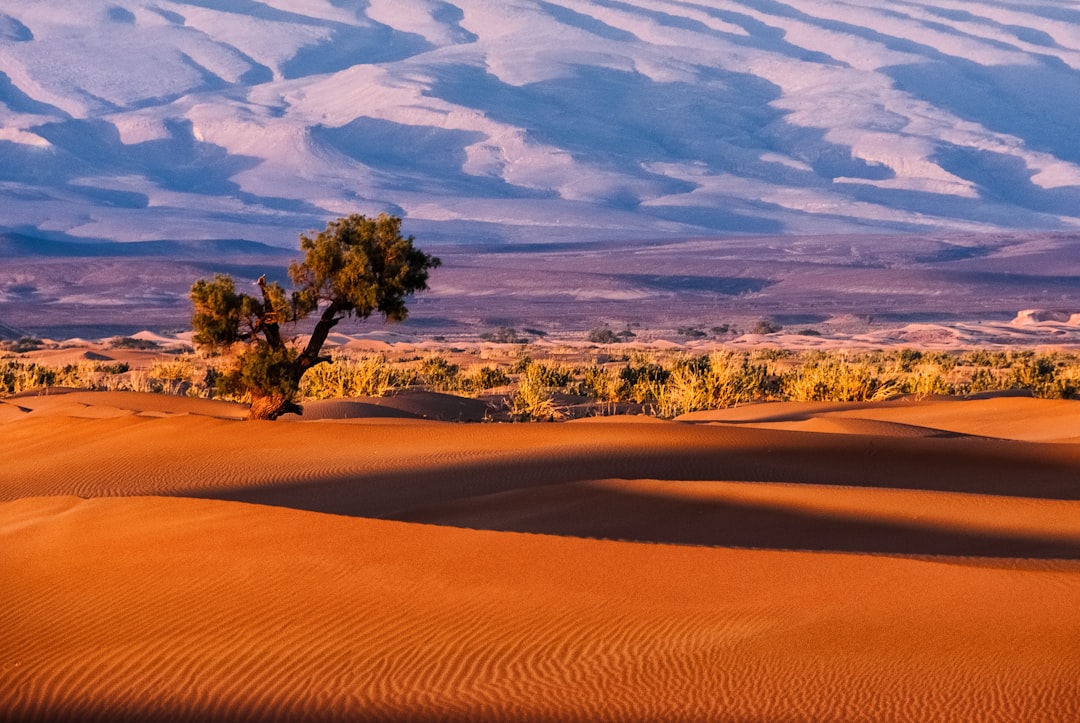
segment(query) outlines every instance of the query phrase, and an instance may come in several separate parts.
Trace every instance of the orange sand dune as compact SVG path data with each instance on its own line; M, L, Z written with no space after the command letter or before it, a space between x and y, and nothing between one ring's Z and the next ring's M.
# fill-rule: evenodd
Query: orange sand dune
M1077 720L1080 710L1080 445L1062 440L1079 435L1080 403L1015 399L840 405L765 405L692 416L681 422L608 418L556 424L457 424L409 418L426 400L399 400L394 416L269 423L242 422L242 408L222 403L123 393L76 393L10 398L0 403L0 607L0 719L325 720ZM364 414L360 403L323 405L323 416Z

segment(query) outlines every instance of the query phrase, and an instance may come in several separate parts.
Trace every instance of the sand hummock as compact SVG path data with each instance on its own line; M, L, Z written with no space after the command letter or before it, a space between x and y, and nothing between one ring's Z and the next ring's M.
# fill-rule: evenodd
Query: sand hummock
M0 610L0 720L685 720L1064 721L1080 715L1080 403L1017 398L899 400L869 404L765 404L687 416L675 421L630 417L541 424L450 423L421 419L422 396L375 408L356 401L324 404L316 420L245 423L243 408L222 402L119 392L76 392L0 399Z

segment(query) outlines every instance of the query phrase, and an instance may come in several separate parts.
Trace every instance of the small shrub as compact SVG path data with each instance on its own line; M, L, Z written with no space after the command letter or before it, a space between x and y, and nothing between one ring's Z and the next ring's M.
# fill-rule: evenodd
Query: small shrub
M459 377L459 388L466 392L478 392L503 386L510 384L511 380L508 374L499 368L485 365L485 366L474 367Z
M457 388L457 377L460 370L459 365L453 364L441 356L436 355L424 359L419 366L418 373L421 380L427 387L436 391L451 391Z
M0 394L15 394L34 389L55 385L57 381L57 373L55 369L45 367L34 363L26 364L14 359L2 359L0 363Z
M807 359L803 364L784 375L781 379L782 394L788 399L800 401L869 401L885 399L901 392L901 379L896 375L866 361L850 361L834 355L820 354Z
M766 335L776 333L783 329L782 325L776 323L767 319L761 319L753 326L750 332L751 334Z
M604 327L598 327L589 331L587 337L589 342L596 344L611 344L619 342L619 338L611 329Z
M751 364L747 353L714 352L708 356L687 360L677 360L658 398L659 415L670 417L694 411L729 407L752 400L765 392L766 370L764 366Z
M139 338L118 336L109 340L108 344L108 348L113 349L148 350L159 349L159 344L151 340L137 339Z
M583 375L583 380L578 390L581 395L590 397L602 402L616 402L621 400L620 387L620 379L608 368L595 364L585 368Z
M556 407L546 380L544 371L540 365L533 364L526 368L519 381L517 390L509 402L509 411L514 418L520 421L553 421L563 416Z
M305 398L318 400L323 399L385 395L403 380L401 374L394 369L382 354L368 354L358 358L342 357L335 358L331 363L323 363L309 369L300 380L300 395Z
M481 339L495 343L506 344L523 344L528 342L527 338L520 336L516 329L509 327L502 327L493 332L488 332L480 335Z
M670 375L670 371L641 354L634 356L619 373L618 398L614 401L632 401L639 403L650 401L655 402L661 395L663 387Z
M703 331L694 327L681 327L676 330L678 334L687 338L696 339L704 337L708 335Z

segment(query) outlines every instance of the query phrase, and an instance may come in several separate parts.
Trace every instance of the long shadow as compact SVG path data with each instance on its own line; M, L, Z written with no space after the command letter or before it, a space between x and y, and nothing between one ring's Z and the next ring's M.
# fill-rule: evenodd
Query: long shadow
M1008 497L1080 500L1080 451L1067 446L1000 442L971 438L900 438L724 429L721 433L740 442L707 448L700 443L716 434L716 427L685 430L686 446L679 450L648 443L648 437L658 433L650 424L636 445L620 450L520 452L509 459L499 454L419 469L345 473L305 481L207 490L183 495L286 507L333 514L493 529L656 542L768 548L1004 557L1080 558L1080 543L1005 533L946 530L912 522L870 520L742 502L679 499L586 485L588 495L571 486L601 479L768 482L968 493Z
M891 520L861 519L855 515L791 509L780 505L742 501L695 499L691 500L659 494L586 485L571 488L561 485L538 490L539 494L495 495L445 510L398 515L398 520L467 528L688 545L890 554L1056 559L1080 559L1080 542L1039 535L950 530L941 526Z

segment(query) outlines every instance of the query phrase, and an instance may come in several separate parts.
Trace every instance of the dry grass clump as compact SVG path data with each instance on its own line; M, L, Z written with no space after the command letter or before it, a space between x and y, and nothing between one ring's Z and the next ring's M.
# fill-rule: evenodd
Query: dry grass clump
M670 417L689 412L735 406L763 396L768 388L768 378L767 367L762 364L751 364L749 354L719 351L703 357L676 360L657 397L657 411L660 416Z
M366 354L358 357L336 356L332 363L319 364L306 372L300 381L300 394L303 398L317 400L346 397L369 396L381 396L396 388L411 384L415 375L392 366L382 354Z
M797 401L871 401L884 399L901 393L902 387L899 369L868 360L825 353L809 355L802 364L783 376L780 383L781 398Z

